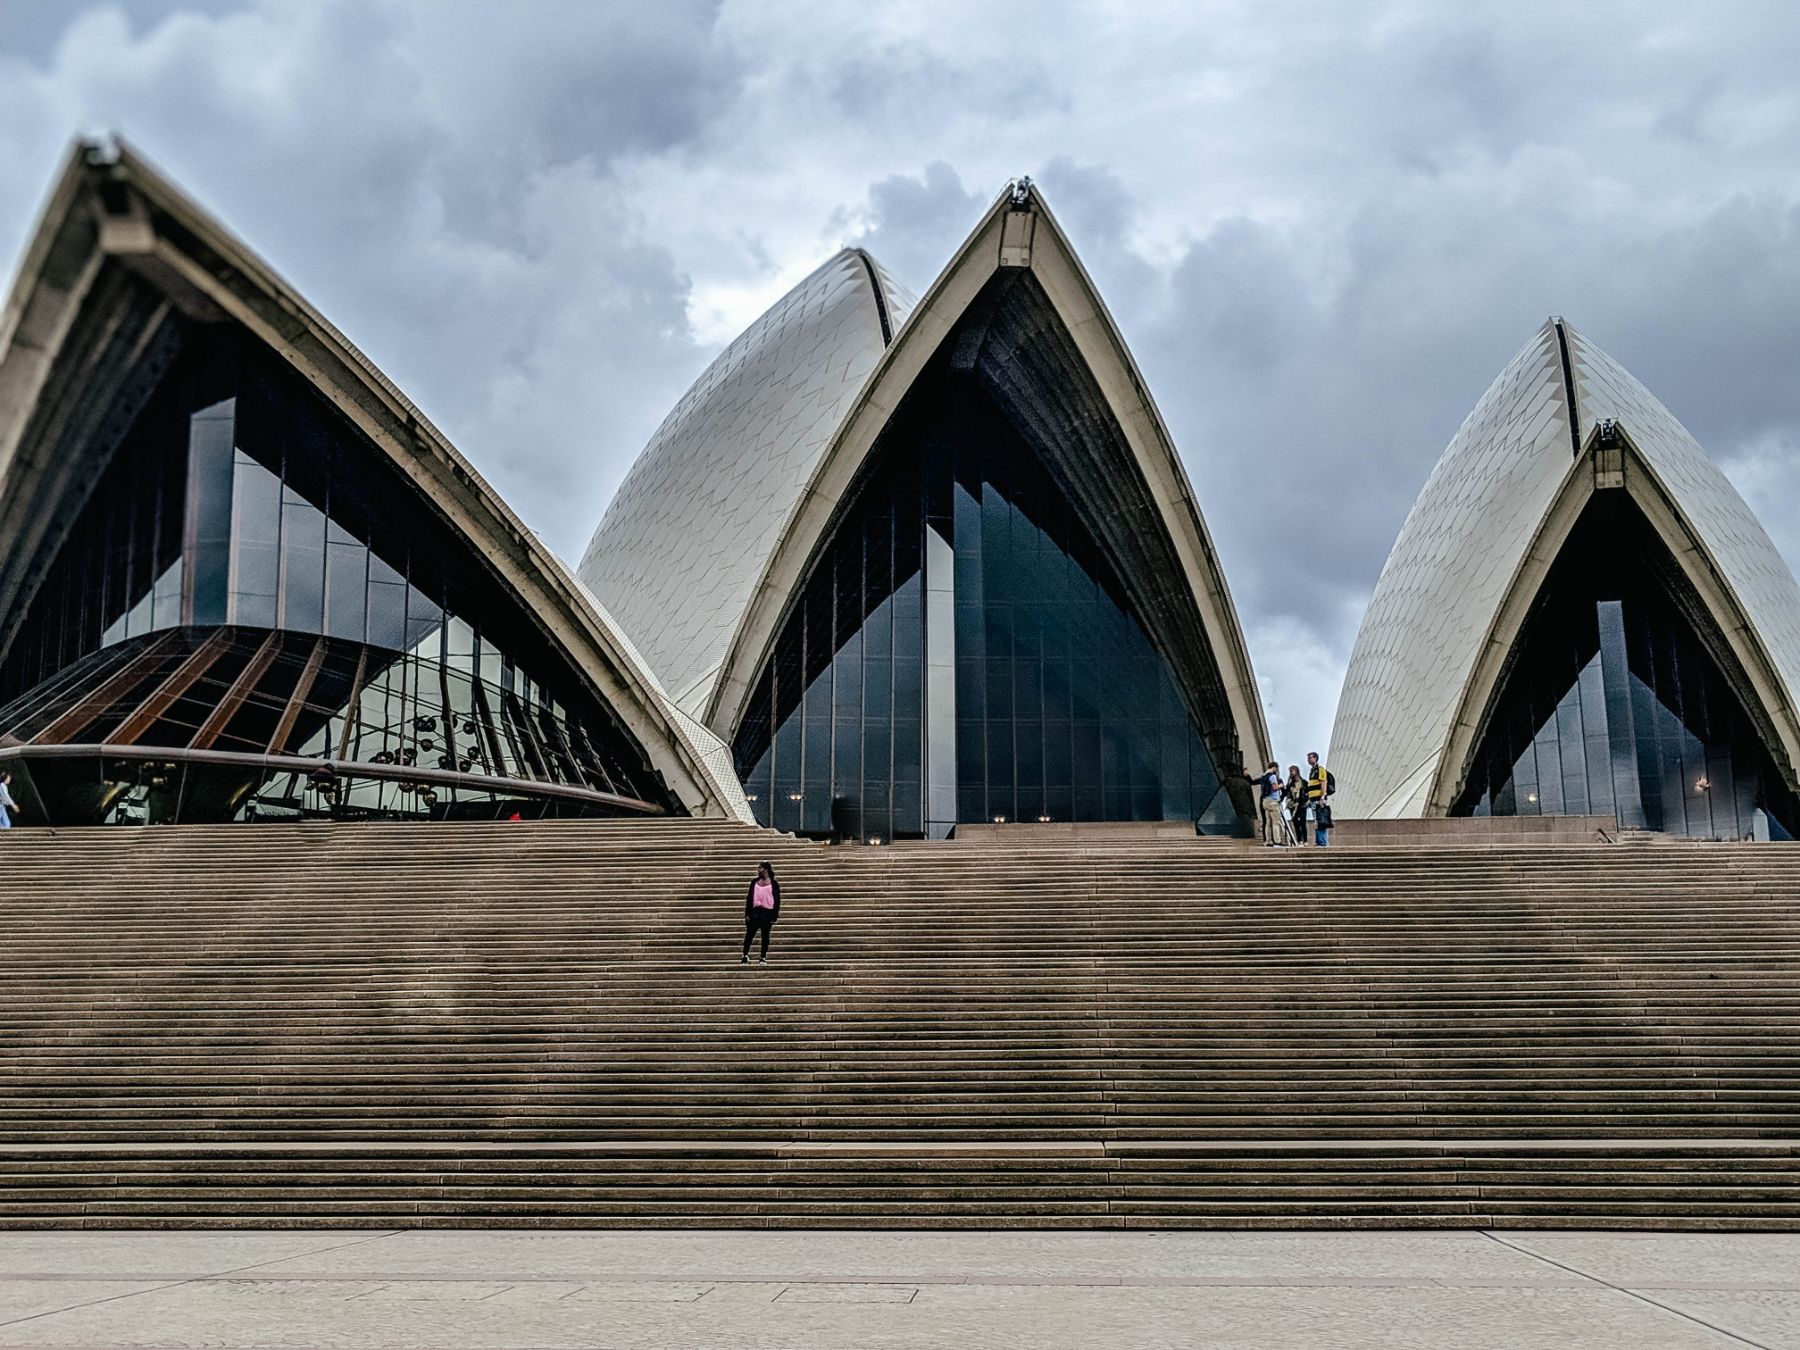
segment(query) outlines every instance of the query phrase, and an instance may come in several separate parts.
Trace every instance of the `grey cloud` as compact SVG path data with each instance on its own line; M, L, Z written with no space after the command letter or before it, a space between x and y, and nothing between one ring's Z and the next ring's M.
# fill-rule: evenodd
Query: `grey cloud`
M1098 18L1081 6L1052 7L1030 25L966 6L953 24L857 5L799 13L740 4L669 6L286 3L236 10L146 2L67 18L61 6L0 7L0 251L13 257L68 132L112 120L277 264L413 395L560 550L577 551L628 461L710 354L692 339L687 311L811 268L822 245L861 242L915 288L929 283L1010 174L1034 173L1114 312L1186 461L1221 554L1284 735L1322 742L1330 688L1389 545L1435 458L1491 378L1550 312L1562 313L1647 382L1733 474L1793 558L1794 470L1800 467L1800 184L1799 18L1776 0L1705 14L1666 0L1621 9L1532 0L1481 12L1397 2L1351 7L1145 8ZM689 271L716 291L690 296Z
M948 261L991 200L965 188L956 170L944 161L931 162L918 176L894 175L872 184L868 189L869 215L868 224L848 241L866 249L907 285L922 293Z
M1115 318L1122 323L1158 308L1166 287L1154 268L1134 251L1131 236L1138 214L1138 202L1118 177L1104 167L1080 163L1065 155L1058 155L1032 173ZM1128 343L1135 336L1127 330Z
M55 137L103 115L265 254L409 392L560 552L576 553L629 460L704 358L688 332L688 281L631 208L614 170L623 160L685 143L734 91L738 68L712 30L714 5L659 6L625 15L585 4L534 7L537 23L496 26L486 5L338 4L270 7L216 18L182 14L144 28L97 11L67 30L41 83L43 103L69 115ZM39 193L61 148L47 136L34 155ZM6 228L23 230L30 208L3 188Z
M979 89L982 102L992 107L1011 108L1016 115L1038 113L1066 106L1057 81L1037 61L1015 61L999 68L899 44L888 44L877 50L855 55L822 72L828 103L853 119L896 118L925 118L968 100L971 89Z
M37 65L49 61L69 26L83 13L81 9L62 0L8 0L0 6L0 52ZM121 14L138 33L153 28L174 14L189 12L214 16L242 8L248 0L111 0L110 8Z

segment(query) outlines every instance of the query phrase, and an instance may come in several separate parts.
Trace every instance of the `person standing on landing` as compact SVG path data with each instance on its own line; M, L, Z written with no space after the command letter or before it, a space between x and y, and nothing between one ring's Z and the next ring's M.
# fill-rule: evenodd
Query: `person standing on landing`
M747 889L745 905L745 931L740 964L748 964L752 938L760 933L760 949L759 964L766 964L771 930L780 910L780 886L769 861L759 863L756 877Z
M1267 847L1282 847L1285 840L1285 832L1283 828L1283 805L1284 785L1277 762L1268 762L1259 780L1263 845Z
M1310 752L1307 757L1309 770L1306 781L1306 801L1314 811L1313 831L1317 847L1328 847L1332 820L1329 799L1335 789L1335 780L1321 761L1317 752Z
M11 828L20 808L10 793L11 773L7 771L0 771L0 829Z
M1298 845L1304 845L1308 842L1307 819L1306 783L1297 765L1290 765L1285 788L1286 806L1289 812L1293 841Z

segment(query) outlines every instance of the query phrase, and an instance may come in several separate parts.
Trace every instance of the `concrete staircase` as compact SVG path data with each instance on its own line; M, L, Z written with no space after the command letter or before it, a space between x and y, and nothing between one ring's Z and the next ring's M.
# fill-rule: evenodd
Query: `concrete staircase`
M0 836L0 1225L1046 1227L1451 1226L1800 1228L1800 850L1787 845L1597 845L1279 852L1183 839L833 850L725 823L656 821L15 831ZM785 898L769 967L738 966L743 887L762 856L777 865Z

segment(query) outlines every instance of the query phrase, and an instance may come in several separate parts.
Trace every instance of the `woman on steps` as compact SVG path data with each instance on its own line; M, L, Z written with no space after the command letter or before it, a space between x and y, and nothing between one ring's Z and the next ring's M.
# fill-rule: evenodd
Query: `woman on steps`
M752 938L760 933L760 951L759 964L766 964L771 930L780 910L780 885L769 862L759 862L757 875L748 888L745 905L745 928L741 964L748 964Z

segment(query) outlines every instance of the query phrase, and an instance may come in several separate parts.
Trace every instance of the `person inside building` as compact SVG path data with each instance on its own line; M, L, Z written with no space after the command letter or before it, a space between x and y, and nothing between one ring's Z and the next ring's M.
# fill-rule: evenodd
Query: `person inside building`
M20 808L10 792L12 777L10 771L0 771L0 829L11 828Z
M1319 848L1328 847L1331 824L1331 808L1329 800L1335 789L1334 779L1316 752L1310 752L1307 757L1309 768L1305 788L1307 806L1312 813L1314 842Z
M1282 847L1285 841L1286 833L1284 826L1284 801L1285 786L1277 761L1267 763L1259 780L1261 819L1263 843L1267 847Z
M757 875L748 888L745 901L745 927L741 964L749 964L752 939L760 933L760 949L759 964L766 964L772 927L779 915L781 896L780 885L769 862L764 861L758 864Z
M1297 765L1290 765L1284 789L1284 803L1289 815L1292 842L1304 846L1308 841L1306 783Z

